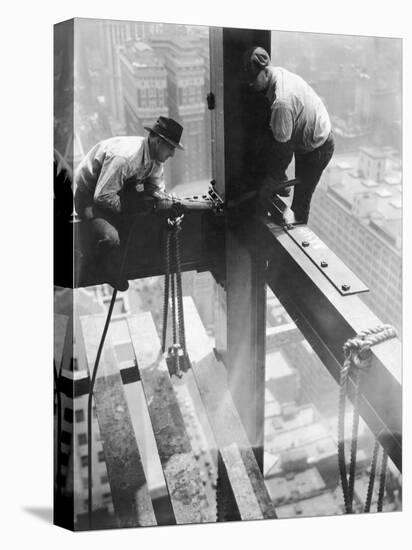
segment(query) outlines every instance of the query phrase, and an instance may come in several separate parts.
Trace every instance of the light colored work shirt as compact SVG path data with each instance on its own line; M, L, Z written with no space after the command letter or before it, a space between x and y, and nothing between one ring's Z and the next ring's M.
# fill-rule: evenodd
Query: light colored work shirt
M331 130L331 124L329 116L323 102L315 92L301 77L282 68L269 66L270 82L266 96L271 104L271 111L270 127L275 140L282 143L292 141L294 150L298 152L309 152L321 146L327 139Z
M120 213L121 209L120 199L118 193L123 188L125 181L133 178L133 184L137 191L155 192L165 190L163 175L163 164L150 158L148 137L130 136L121 136L107 139L96 144L85 156L78 167L75 174L75 185L83 197L89 196L90 202L113 213Z

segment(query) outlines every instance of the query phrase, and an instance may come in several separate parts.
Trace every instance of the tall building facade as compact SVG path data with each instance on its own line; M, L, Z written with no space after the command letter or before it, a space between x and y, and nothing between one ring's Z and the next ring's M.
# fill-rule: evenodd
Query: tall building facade
M201 45L196 36L159 35L151 38L151 44L156 52L162 57L167 73L169 114L184 127L183 141L185 148L184 155L176 155L172 165L172 186L188 182L192 182L207 179L210 175L210 143L207 139L208 121L206 108L205 75L207 70L204 58L200 53Z
M122 93L127 133L131 135L144 135L144 127L153 125L158 116L168 116L169 112L167 101L167 73L162 61L150 46L141 41L131 40L119 49L120 70L122 87Z
M321 183L317 189L312 203L309 225L317 234L359 277L370 288L370 292L362 295L364 301L382 322L393 324L400 331L402 323L402 210L401 165L396 153L393 149L386 147L362 147L357 155L336 155L325 172Z

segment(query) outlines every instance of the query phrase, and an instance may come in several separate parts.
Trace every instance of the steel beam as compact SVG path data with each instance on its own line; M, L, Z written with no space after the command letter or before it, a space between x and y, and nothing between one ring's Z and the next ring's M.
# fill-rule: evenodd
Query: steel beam
M361 300L358 295L342 295L335 286L331 283L291 237L288 230L283 229L271 222L269 218L263 218L263 224L266 230L266 245L268 252L267 282L280 301L333 377L339 382L341 369L344 360L342 348L345 342L360 332L381 325L380 321ZM399 339L395 338L372 347L371 367L364 376L360 413L372 431L379 439L398 469L402 468L401 436L402 430L401 347ZM351 397L353 393L353 385L349 387Z
M116 357L108 334L104 347L95 383L94 396L98 421L100 430L113 503L120 527L148 526L157 524L130 416L120 374L116 362ZM104 315L91 315L80 318L86 347L86 353L90 373L94 365L101 335L103 331L105 319Z
M233 401L226 369L223 363L217 360L211 344L198 313L193 302L190 298L184 297L184 309L186 324L192 328L186 336L188 353L192 363L192 371L216 441L233 493L236 504L242 519L276 518L276 514L266 487L263 478L259 465L252 450L252 446Z
M160 343L152 317L150 313L143 313L138 315L134 315L127 319L130 334L137 361L141 379L160 459L177 524L208 522L212 522L216 519L210 510L197 463L194 456L189 438L186 431L182 414L180 410L167 367L161 351Z
M164 274L164 250L167 227L167 216L159 215L152 213L140 213L133 216L129 216L125 222L131 228L131 235L127 245L124 275L129 280ZM215 213L211 211L194 210L186 212L180 235L181 251L181 271L199 270L197 271L214 270L219 270L224 242L224 228ZM76 249L75 253L76 271L75 287L86 287L104 283L101 272L97 271L93 257L87 221L77 221L74 226Z
M225 348L217 350L225 360L228 371L232 396L259 464L263 469L264 374L265 340L261 327L265 325L265 296L264 265L261 260L258 231L253 212L248 211L244 219L229 213L226 219L226 275L225 282L227 318L226 341L219 342ZM255 109L258 102L250 102L250 95L244 79L243 54L252 45L259 44L270 50L270 31L222 28L212 32L211 39L212 68L211 77L212 92L216 99L216 110L212 112L214 144L212 155L216 191L227 201L237 198L251 181L246 175L253 166L252 145L260 129L256 122L265 118L265 105Z

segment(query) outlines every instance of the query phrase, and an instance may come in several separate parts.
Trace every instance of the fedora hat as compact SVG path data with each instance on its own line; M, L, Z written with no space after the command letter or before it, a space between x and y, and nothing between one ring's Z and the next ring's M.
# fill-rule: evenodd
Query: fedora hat
M175 147L182 150L185 148L180 143L180 139L183 131L183 127L173 119L161 116L160 116L156 122L152 127L144 127L145 130L153 132L158 135L170 144Z

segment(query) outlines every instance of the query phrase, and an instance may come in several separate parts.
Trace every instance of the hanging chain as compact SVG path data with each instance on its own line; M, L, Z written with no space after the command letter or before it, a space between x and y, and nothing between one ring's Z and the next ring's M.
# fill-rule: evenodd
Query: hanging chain
M384 325L360 332L355 338L348 340L343 347L345 359L340 378L339 408L338 423L338 463L345 508L345 513L352 513L356 470L356 460L359 423L359 408L363 374L365 369L369 368L371 355L370 350L371 346L397 336L395 329L389 325ZM353 414L349 471L349 478L348 480L345 453L345 412L349 375L352 370L355 390L353 401ZM376 473L376 466L378 450L376 441L373 454L365 510L369 512L372 497L374 480ZM379 497L378 502L378 511L382 511L387 461L387 455L384 450L381 468Z
M181 265L180 244L179 235L181 228L181 224L184 214L167 220L168 229L166 238L165 257L165 277L163 311L162 352L166 352L166 344L167 326L169 306L169 292L171 297L172 337L172 343L168 350L166 359L170 374L174 374L179 377L189 368L189 362L187 356L185 334L183 304L183 293L182 288Z

